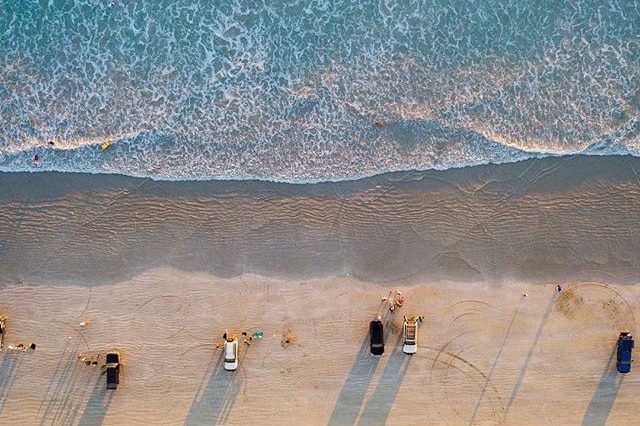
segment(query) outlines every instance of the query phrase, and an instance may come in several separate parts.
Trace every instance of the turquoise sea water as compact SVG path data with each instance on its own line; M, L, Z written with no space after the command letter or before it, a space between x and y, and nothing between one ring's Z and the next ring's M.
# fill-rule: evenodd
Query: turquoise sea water
M73 1L0 0L0 171L48 170L112 173L167 179L258 179L298 182L352 179L394 170L449 168L579 152L598 155L640 154L640 0L596 0L538 1L506 0L332 0L241 0L228 2L197 0L97 0Z

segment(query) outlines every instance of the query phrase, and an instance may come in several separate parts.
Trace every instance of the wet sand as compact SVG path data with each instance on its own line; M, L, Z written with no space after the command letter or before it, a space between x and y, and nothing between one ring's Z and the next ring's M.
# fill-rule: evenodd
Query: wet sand
M618 331L635 331L634 313L638 307L640 192L640 160L627 157L571 157L456 170L389 174L353 182L301 186L258 182L160 182L122 177L48 173L0 175L0 313L9 317L5 344L37 342L34 354L6 351L0 360L0 424L336 424L616 424L634 422L633 399L640 386L634 372L624 377L614 373L612 355ZM86 366L76 358L78 352L96 355L119 347L125 360L124 381L116 392L107 393L98 367ZM226 328L232 333L263 331L265 337L241 347L241 368L233 374L221 369L221 351L215 348ZM417 355L402 355L398 341L402 315L425 315ZM368 356L367 322L378 313L387 315L387 351L379 361ZM392 316L381 305L381 298L396 290L404 293L408 302ZM298 340L283 347L282 336L290 330ZM564 292L556 293L555 283L563 282Z

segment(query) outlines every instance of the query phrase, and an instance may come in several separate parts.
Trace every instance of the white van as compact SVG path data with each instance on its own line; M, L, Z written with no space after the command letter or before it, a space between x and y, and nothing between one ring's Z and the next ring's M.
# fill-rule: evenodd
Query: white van
M225 341L223 350L224 354L224 369L230 371L236 370L238 366L238 340L235 336L234 338L229 338Z
M418 322L418 318L414 317L409 317L411 318L404 317L403 332L403 352L411 355L417 353L417 342Z

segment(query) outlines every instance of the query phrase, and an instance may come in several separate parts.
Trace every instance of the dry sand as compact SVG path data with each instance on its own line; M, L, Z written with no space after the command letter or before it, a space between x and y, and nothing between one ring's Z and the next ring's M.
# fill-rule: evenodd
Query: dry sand
M34 354L6 350L0 357L0 424L168 425L249 424L634 424L636 416L633 402L640 388L636 370L623 377L613 369L615 340L620 330L637 331L634 314L640 303L637 281L640 277L638 226L640 221L640 161L632 158L593 158L577 157L437 172L391 174L349 183L296 186L253 182L173 183L118 177L51 174L0 174L0 312L9 318L5 344L37 342ZM115 392L106 392L99 366L86 366L76 354L101 355L115 347L124 355L124 380ZM224 372L218 344L225 329L232 333L263 331L264 337L241 347L239 371ZM402 315L424 315L416 356L402 355L398 339ZM387 321L386 354L378 360L368 355L367 322L381 312ZM401 290L408 302L392 315L382 308L381 298L396 290ZM286 333L295 336L295 342L282 344ZM564 290L557 294L554 283L563 282Z

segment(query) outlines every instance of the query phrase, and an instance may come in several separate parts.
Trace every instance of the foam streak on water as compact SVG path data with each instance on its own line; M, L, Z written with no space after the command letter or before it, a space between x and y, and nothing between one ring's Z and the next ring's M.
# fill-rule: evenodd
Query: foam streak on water
M51 170L125 174L163 179L260 179L297 182L351 179L393 170L447 168L582 152L603 155L640 153L640 0L586 0L526 2L519 0L466 0L407 1L374 0L207 1L165 0L101 0L0 0L0 171ZM42 159L36 169L32 161L36 153ZM104 152L99 144L109 141L112 145Z

